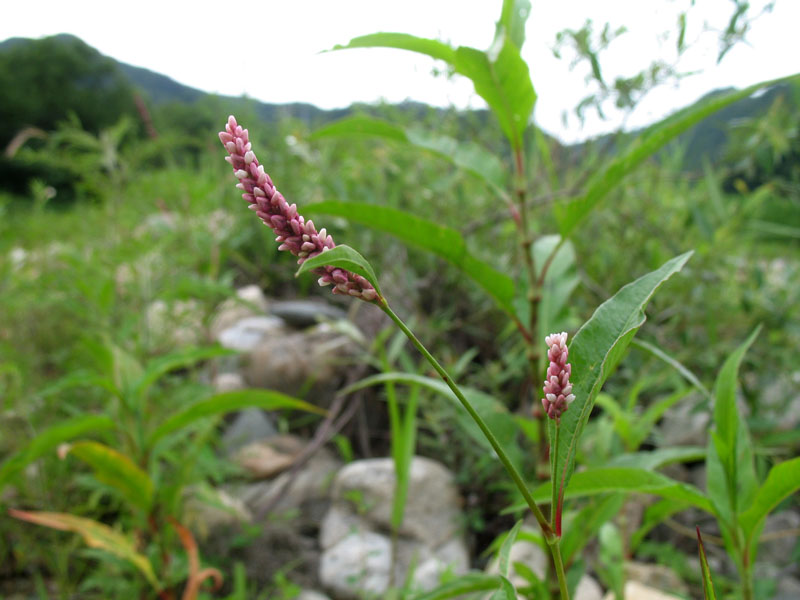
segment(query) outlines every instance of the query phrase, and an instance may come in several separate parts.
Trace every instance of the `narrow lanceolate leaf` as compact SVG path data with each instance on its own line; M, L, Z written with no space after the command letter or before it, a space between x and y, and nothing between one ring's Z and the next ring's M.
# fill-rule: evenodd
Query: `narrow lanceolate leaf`
M468 47L456 48L454 64L457 72L469 78L473 83L476 93L484 99L499 120L502 129L515 150L522 147L522 135L528 124L536 101L536 96L527 65L521 56L519 47L508 37L503 37L487 52Z
M741 515L739 520L746 539L750 538L754 532L759 531L767 515L782 501L791 494L800 490L800 456L774 466L770 471L765 482L760 487L750 507Z
M556 206L556 214L561 234L566 237L572 234L578 225L622 179L634 170L646 159L655 153L667 143L715 112L764 88L800 77L794 76L762 82L743 89L718 96L685 109L653 126L644 133L627 149L609 163L606 167L591 178L587 184L585 193L574 201Z
M430 591L411 597L414 600L446 600L452 598L461 598L463 595L482 591L495 590L498 586L500 580L499 576L481 573L467 573L450 582L445 583Z
M428 131L414 128L404 128L373 117L361 116L353 116L334 122L319 129L313 133L310 139L318 139L347 136L365 136L382 138L386 140L405 143L430 152L446 160L483 180L501 196L505 196L505 169L500 159L477 144L459 141L447 136L436 135Z
M162 589L155 576L152 566L147 557L136 551L134 544L128 537L104 524L88 519L64 513L42 512L33 512L10 509L9 512L12 517L55 529L77 533L82 536L86 544L90 547L100 549L129 562L139 570L156 590Z
M657 469L669 464L699 461L705 458L707 450L703 447L696 447L686 446L684 447L669 447L661 448L651 451L645 451L618 455L609 460L607 466L634 467L649 470Z
M354 38L346 46L336 45L333 50L373 47L396 48L420 53L446 62L455 68L458 73L471 79L477 93L485 100L500 122L501 127L514 148L520 148L522 143L522 133L528 124L536 98L528 67L520 54L520 18L509 15L510 30L508 34L499 36L488 53L469 47L454 48L442 42L401 33L377 33Z
M338 267L362 276L371 284L380 296L380 290L376 274L374 270L370 264L362 255L352 248L346 245L339 245L303 262L296 274L296 277L317 268L328 266Z
M565 498L575 498L611 492L635 492L652 494L678 501L685 502L710 512L712 507L707 497L694 486L674 480L660 473L643 469L627 467L601 467L578 472L574 474L565 494ZM548 502L550 498L550 484L546 483L534 490L534 497L537 501Z
M184 368L205 360L225 355L234 354L231 350L220 347L194 348L189 347L154 359L146 364L141 378L137 381L136 390L140 396L146 393L150 386L166 374L177 369Z
M502 309L511 314L513 313L514 284L511 278L495 269L490 265L476 258L470 253L462 236L458 231L431 221L426 220L409 213L393 208L364 203L342 202L331 201L308 205L304 211L308 214L322 214L340 216L349 220L395 236L405 243L428 251L448 261L472 279L486 291ZM316 260L329 255L329 251L311 260ZM305 261L304 267L311 261Z
M490 600L517 600L518 597L513 584L504 576L500 576L500 584L498 588L490 598Z
M368 387L390 383L416 385L434 392L450 400L457 411L457 423L477 443L488 451L492 451L491 445L448 386L441 380L410 373L390 372L367 377L343 389L340 393L347 394ZM512 416L504 405L489 395L473 388L459 386L462 392L485 422L513 460L517 434L519 430Z
M551 454L551 469L553 484L563 492L568 484L574 467L575 453L579 438L592 410L596 396L606 379L621 359L632 338L646 320L644 309L658 287L683 267L693 252L688 252L667 262L663 266L625 286L614 296L601 305L578 332L569 347L569 356L572 367L573 394L577 397L567 411L561 416L558 446ZM554 422L550 421L549 426L550 439L554 440L555 428Z
M452 47L442 42L433 39L423 38L404 33L382 32L360 36L352 39L345 45L336 45L332 50L382 47L406 50L426 55L432 58L444 61L452 65L454 61L455 52Z
M699 527L696 527L696 531L698 543L698 548L700 559L703 583L704 597L705 600L716 600L716 595L714 590L712 578L700 532Z
M623 506L626 495L622 493L612 493L586 505L574 517L569 519L564 529L564 533L560 542L563 560L567 563L596 535L603 523L611 521L619 512Z
M67 454L71 454L91 466L97 479L117 490L128 503L146 513L151 508L154 491L154 486L148 474L139 467L127 456L105 445L92 441L80 441L68 445L59 451L63 459Z
M711 393L690 370L677 360L662 349L655 345L643 340L633 340L633 345L649 352L671 366L685 379L694 386L708 398L711 399Z
M510 568L509 558L511 549L516 540L523 522L522 520L518 520L515 525L507 535L499 551L498 558L498 563L500 574L504 577L508 577Z
M14 476L29 464L42 456L52 453L59 445L72 439L90 434L114 429L116 425L110 417L90 415L70 419L39 434L25 447L9 458L0 467L0 489Z
M149 436L150 446L163 437L201 419L251 407L269 410L280 410L284 409L304 411L325 414L324 410L306 402L271 390L249 389L222 393L192 405L174 414L167 419Z
M520 50L525 40L525 25L530 12L531 6L529 0L504 0L501 15L497 24L496 39L506 35Z
M739 367L747 350L757 338L760 326L728 358L719 372L714 389L714 421L715 429L710 436L707 460L708 490L718 515L729 524L733 524L737 514L749 507L756 493L758 486L749 432L746 424L740 417L736 401L736 390L738 383Z

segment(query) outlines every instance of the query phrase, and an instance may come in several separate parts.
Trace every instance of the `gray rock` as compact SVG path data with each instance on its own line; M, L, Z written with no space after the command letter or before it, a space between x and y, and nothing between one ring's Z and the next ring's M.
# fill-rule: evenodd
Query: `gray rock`
M275 512L283 513L301 510L306 518L319 523L330 504L329 494L333 478L342 463L323 447L313 455L298 474L291 486L281 497L275 508ZM260 516L272 502L276 495L280 494L287 480L291 476L290 472L285 472L270 480L245 485L232 494L241 498L256 516Z
M439 463L428 458L416 457L412 460L409 481L409 488L404 521L399 534L421 541L432 548L452 538L462 527L461 501L452 473ZM389 457L356 461L347 465L337 474L332 493L334 498L359 498L359 506L354 506L352 512L362 515L370 522L385 530L390 529L392 504L395 485L394 463Z
M249 444L274 435L278 432L267 413L258 408L250 408L239 412L223 434L221 442L226 455L231 455Z
M623 589L625 600L682 600L681 596L672 595L646 585L636 581L627 581ZM613 592L609 591L602 600L615 600Z
M251 513L242 501L233 497L224 490L211 488L191 488L186 491L187 497L184 506L184 523L202 539L206 539L211 535L221 530L228 530L234 525L250 523L253 517Z
M797 600L800 596L800 580L787 576L779 579L776 591L772 600Z
M326 320L338 320L346 318L346 312L340 308L323 301L311 300L292 300L284 301L274 302L270 308L270 313L283 319L292 326L299 328L305 328L319 323Z
M212 379L212 386L216 393L222 393L240 390L246 388L246 383L243 377L238 373L219 373Z
M220 304L213 316L209 330L212 339L217 340L221 332L243 319L250 317L265 316L269 307L268 301L260 288L256 284L237 289L235 298L229 298Z
M272 337L277 341L282 339L288 332L284 321L277 317L271 316L250 316L238 320L228 327L219 331L215 338L225 348L242 352L251 352L266 339Z
M304 589L300 593L295 600L331 600L328 596L317 591Z
M509 554L509 562L512 566L509 575L509 579L517 588L528 585L527 579L517 572L513 565L515 563L522 563L531 569L540 578L545 578L548 562L548 555L541 547L534 543L523 540L517 540L512 547ZM574 600L601 600L603 596L602 588L590 575L584 574L579 582L575 592ZM486 571L493 574L499 574L499 569L497 556L488 565Z
M290 395L296 395L310 383L314 382L315 396L322 397L334 390L337 382L347 369L350 356L356 347L351 339L326 326L319 326L306 331L278 336L266 336L252 350L245 359L244 376L251 386L277 390Z
M673 570L666 566L662 565L629 561L624 565L625 576L627 580L646 584L658 589L683 594L688 594L688 587Z
M710 416L707 410L697 409L697 402L686 401L679 403L666 411L660 424L659 429L660 447L679 446L706 446Z
M451 473L438 462L416 456L412 461L405 517L399 533L394 573L392 578L391 543L389 537L392 500L396 481L392 459L372 459L353 462L342 468L335 477L331 492L332 505L321 523L319 541L323 551L320 561L320 581L339 600L361 597L367 593L383 594L393 579L396 586L404 581L411 565L415 565L412 587L419 590L426 590L436 586L445 572L460 573L466 572L469 562L467 547L460 530L463 519L460 509L461 501Z

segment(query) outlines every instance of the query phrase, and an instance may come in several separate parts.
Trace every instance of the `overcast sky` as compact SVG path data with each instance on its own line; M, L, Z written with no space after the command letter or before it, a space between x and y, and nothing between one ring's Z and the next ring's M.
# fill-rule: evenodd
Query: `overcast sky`
M491 43L502 0L328 0L239 2L124 0L0 0L0 40L12 37L39 37L60 33L73 33L101 52L126 63L151 69L192 87L228 95L245 94L259 100L278 103L300 101L327 108L348 106L351 102L400 101L408 98L437 105L485 106L465 78L432 77L435 61L399 50L354 50L319 53L356 36L379 31L398 31L486 49ZM671 63L676 60L677 15L691 5L693 0L533 0L523 55L528 62L539 98L534 116L538 124L568 142L618 127L623 116L615 113L606 123L591 115L583 127L574 117L562 123L563 111L571 111L587 93L585 64L570 71L570 53L558 61L552 53L556 32L566 28L579 29L588 17L594 20L598 32L606 22L629 29L600 57L608 82L618 75L632 75L659 58ZM677 64L682 71L703 71L682 81L679 88L667 85L652 92L628 119L630 126L646 124L692 102L715 87L741 86L800 71L796 29L800 19L800 0L777 0L774 10L758 18L748 36L748 44L739 44L717 67L718 36L707 29L724 29L733 10L733 0L697 0L689 15L686 40L694 46ZM750 0L756 13L768 0Z

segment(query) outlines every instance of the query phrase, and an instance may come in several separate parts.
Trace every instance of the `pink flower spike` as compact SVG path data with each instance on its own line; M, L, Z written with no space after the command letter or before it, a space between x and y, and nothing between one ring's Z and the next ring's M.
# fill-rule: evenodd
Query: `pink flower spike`
M234 117L230 115L224 131L220 132L219 138L229 155L225 159L233 167L234 175L239 181L236 187L244 192L242 196L257 215L276 235L276 241L280 243L279 250L286 250L298 257L298 264L336 246L333 239L324 228L318 233L312 221L307 221L299 213L295 204L289 204L277 189L252 150L248 132L239 125ZM372 285L363 277L337 267L325 266L313 270L319 277L318 283L322 286L333 285L332 293L354 296L368 302L378 302L382 300Z
M566 344L568 335L565 331L559 334L555 333L544 338L549 348L547 355L550 361L543 389L544 395L542 401L543 407L549 418L559 423L561 414L566 411L575 398L572 392L572 385L569 380L571 373L571 364L567 363L568 355L568 349Z

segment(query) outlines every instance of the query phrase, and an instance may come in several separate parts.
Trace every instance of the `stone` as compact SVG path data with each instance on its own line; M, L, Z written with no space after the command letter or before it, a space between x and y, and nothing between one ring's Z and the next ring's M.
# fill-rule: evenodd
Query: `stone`
M223 347L241 352L251 352L266 339L271 337L276 340L282 339L288 332L284 322L277 317L269 316L250 316L239 319L229 326L219 331L214 337Z
M324 301L312 300L291 300L275 302L270 307L271 314L278 316L294 327L301 329L312 326L326 320L338 320L347 318L346 312L340 308Z
M217 374L212 380L212 386L217 394L222 393L240 390L246 388L246 383L240 373L231 373L227 372Z
M295 599L296 600L331 600L328 596L320 592L313 590L303 589Z
M416 457L412 460L409 478L409 486L404 519L399 534L422 541L429 546L434 547L448 540L456 534L462 526L461 500L451 472L441 464L428 458ZM369 521L386 530L390 529L392 504L395 484L394 462L389 457L356 461L347 465L337 474L332 493L334 498L358 498L361 505L354 507L356 513L361 514Z
M627 561L624 566L625 578L629 581L634 581L650 585L660 590L664 590L687 595L689 591L688 587L672 569L664 565Z
M625 600L681 600L681 596L669 594L636 581L627 581L623 589ZM603 600L615 600L614 593L610 591L604 596Z
M235 296L227 299L218 306L211 320L209 331L212 339L218 340L221 332L231 327L239 321L249 317L266 316L269 306L269 302L261 289L255 285L249 285L237 290Z
M268 438L250 443L238 450L233 457L234 462L244 469L252 479L262 479L269 478L289 468L304 448L304 444L297 437L289 435L275 435Z
M549 558L545 550L535 543L524 540L517 540L513 545L509 553L509 562L512 566L509 575L510 580L517 588L529 585L528 580L516 571L512 564L521 563L527 566L539 577L543 579L546 575ZM603 596L602 588L590 575L584 574L578 583L573 600L601 600ZM496 556L488 565L486 571L491 574L499 574L498 560Z
M337 473L331 489L331 505L320 526L319 542L323 551L320 561L320 582L339 600L360 598L367 594L383 595L392 582L397 585L405 581L411 565L415 565L411 586L420 592L438 586L444 573L462 574L469 568L469 554L461 530L464 517L460 510L461 500L452 475L444 466L430 459L415 456L411 462L408 496L403 524L399 529L393 573L391 550L391 509L396 481L393 460L386 458L361 460L348 464Z
M677 404L666 411L658 428L659 447L686 446L706 446L710 416L708 411L698 408L699 400L694 402L688 400Z
M286 335L265 337L252 349L245 359L244 374L246 380L251 386L275 390L291 395L297 395L311 383L314 383L315 395L321 398L335 391L338 380L346 373L348 360L356 348L351 339L327 326L318 326L311 329Z
M335 474L342 465L327 448L320 448L301 469L291 486L278 502L274 509L276 513L286 513L300 510L308 520L319 523L330 505L330 488ZM255 516L260 516L282 490L291 473L285 472L270 480L245 485L232 494L243 500Z
M184 523L202 539L206 539L212 534L217 531L228 529L235 525L249 523L253 521L253 515L242 501L228 494L225 490L212 488L191 488L186 492L188 497L184 505Z
M221 442L225 454L229 456L251 443L256 442L274 435L278 432L268 414L257 408L250 408L237 413L233 420L223 433Z
M797 600L800 596L800 580L787 576L779 578L777 588L772 600Z

